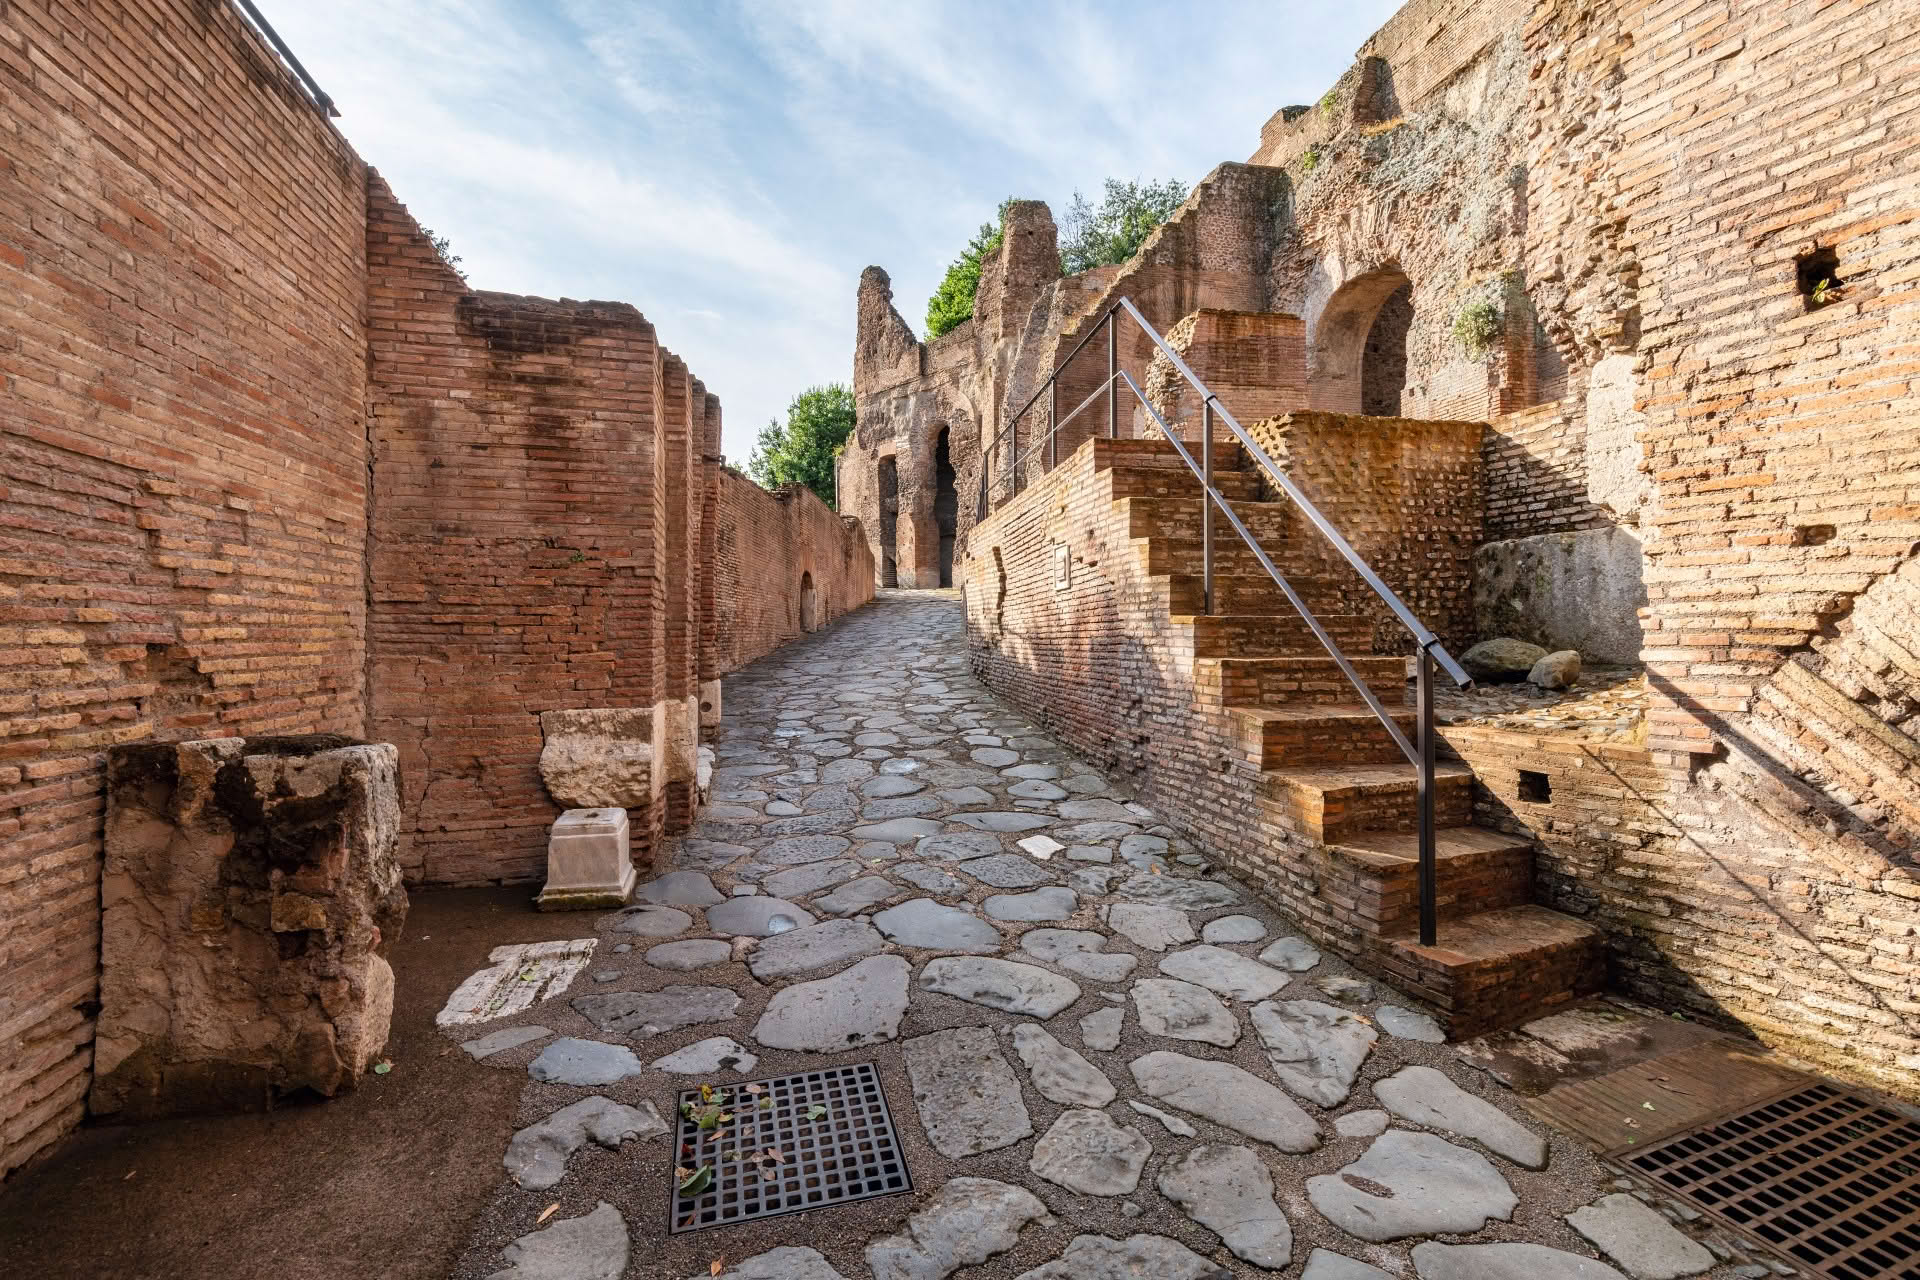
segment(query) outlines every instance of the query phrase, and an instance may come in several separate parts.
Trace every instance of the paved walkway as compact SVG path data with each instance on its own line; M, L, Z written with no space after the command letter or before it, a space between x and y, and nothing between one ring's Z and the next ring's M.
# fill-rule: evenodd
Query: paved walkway
M1721 1260L1609 1179L1580 1145L1541 1128L1389 991L1317 951L1144 808L981 688L969 674L954 594L887 592L874 605L730 678L711 803L642 907L579 919L578 941L496 951L497 969L472 980L454 1003L506 1014L444 1028L487 1065L528 1076L501 1182L462 1261L461 1276L937 1280L946 1276L1073 1280L1280 1275L1318 1280L1768 1275L1765 1265ZM716 1129L740 1131L765 1108L746 1082L843 1063L874 1063L902 1142L913 1192L675 1235L668 1225L707 1201L675 1194L673 1178L781 1189L804 1141L712 1170L671 1134L680 1089L714 1085Z

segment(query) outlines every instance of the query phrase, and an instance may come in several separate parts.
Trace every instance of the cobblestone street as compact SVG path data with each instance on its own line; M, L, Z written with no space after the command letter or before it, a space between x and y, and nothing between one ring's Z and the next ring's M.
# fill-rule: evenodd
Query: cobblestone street
M964 1276L1060 1278L1304 1275L1311 1280L1523 1276L1532 1279L1706 1275L1716 1256L1611 1181L1579 1143L1542 1129L1389 990L1319 953L1142 807L979 687L969 674L954 593L887 592L868 609L729 678L711 800L666 873L641 889L645 905L581 920L580 943L496 954L499 979L545 997L506 1017L445 1027L489 1066L528 1074L503 1187L486 1211L463 1264L465 1276L707 1276L807 1280ZM713 1085L730 1126L757 1105L745 1082L856 1061L875 1063L905 1153L913 1192L670 1236L668 1215L690 1218L702 1197L674 1195L673 1177L785 1189L787 1151L704 1175L668 1135L680 1089ZM1737 1256L1715 1275L1769 1273Z

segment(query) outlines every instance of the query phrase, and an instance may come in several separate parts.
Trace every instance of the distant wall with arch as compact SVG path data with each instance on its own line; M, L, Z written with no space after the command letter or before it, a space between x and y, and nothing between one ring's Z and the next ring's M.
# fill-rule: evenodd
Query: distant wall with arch
M728 673L872 600L876 561L858 520L837 514L809 490L796 486L770 492L731 470L720 474L713 571L716 577L714 650L720 675Z

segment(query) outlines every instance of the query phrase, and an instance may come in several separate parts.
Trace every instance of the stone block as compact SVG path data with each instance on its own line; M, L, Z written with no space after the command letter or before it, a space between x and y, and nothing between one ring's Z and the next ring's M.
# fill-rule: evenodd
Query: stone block
M1637 663L1642 645L1642 628L1637 611L1647 603L1640 539L1631 528L1610 527L1495 541L1482 545L1474 555L1474 611L1478 636L1513 636L1553 651L1572 649L1597 662Z
M617 907L628 903L637 883L637 872L631 859L628 815L624 808L569 809L552 826L549 837L547 880L535 903L542 911Z
M663 758L662 726L659 706L639 708L614 708L546 711L539 714L544 741L539 761L540 775L555 803L564 809L643 808L650 804L667 780L664 770L656 771L656 762Z
M328 1097L354 1084L387 1042L394 992L394 977L383 952L404 921L407 903L396 853L400 820L396 748L328 735L123 745L109 752L103 906L101 1005L90 1107L95 1114L136 1118L178 1113L267 1109L278 1097L305 1089Z

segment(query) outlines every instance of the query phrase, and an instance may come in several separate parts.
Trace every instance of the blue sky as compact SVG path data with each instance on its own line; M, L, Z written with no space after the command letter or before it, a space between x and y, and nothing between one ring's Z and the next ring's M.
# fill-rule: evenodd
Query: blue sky
M1010 194L1047 200L1059 214L1076 188L1096 195L1105 176L1196 181L1217 163L1251 155L1262 123L1280 105L1316 101L1394 8L1393 0L1203 0L1196 4L813 0L654 3L604 0L256 0L343 113L338 125L422 223L450 237L474 286L520 293L632 301L724 403L726 454L743 462L760 427L805 386L849 379L858 273L874 262L889 270L900 310L919 331L926 299L973 230Z

